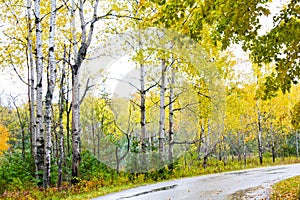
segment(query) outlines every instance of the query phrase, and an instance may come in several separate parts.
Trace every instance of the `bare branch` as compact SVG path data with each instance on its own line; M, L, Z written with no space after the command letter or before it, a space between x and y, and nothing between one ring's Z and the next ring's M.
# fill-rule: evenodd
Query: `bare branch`
M51 12L46 13L44 16L43 15L40 19L41 22L46 16L47 16L51 14ZM56 12L61 9L64 5L60 5L60 6L56 8L54 12Z
M115 80L126 83L130 85L140 92L142 91L138 88L138 87L131 83L131 82L120 79L114 78L109 78L107 79Z
M130 98L130 102L139 107L140 109L141 107L142 106L132 100Z
M144 91L145 93L149 91L151 89L159 84L159 81L149 87L145 90Z
M180 111L189 107L190 106L199 104L201 103L197 102L195 103L191 103L187 104L182 107L174 109L173 112L178 111Z
M11 54L9 55L10 57L11 65L13 68L13 69L16 73L18 77L25 85L29 86L29 83L26 82L19 73L15 67L12 60Z
M89 89L90 89L95 86L93 85L89 85L89 83L90 79L88 78L84 92L79 102L79 104L81 104L85 97Z

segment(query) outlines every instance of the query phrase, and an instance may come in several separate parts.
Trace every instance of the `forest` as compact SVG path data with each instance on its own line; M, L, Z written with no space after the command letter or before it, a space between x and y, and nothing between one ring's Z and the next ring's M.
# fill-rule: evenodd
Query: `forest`
M71 195L96 192L93 197L134 186L168 179L275 164L299 162L300 96L299 79L300 19L300 2L296 0L236 0L44 0L1 0L0 29L0 72L22 86L22 92L14 93L20 85L0 84L0 198L17 199L66 198Z

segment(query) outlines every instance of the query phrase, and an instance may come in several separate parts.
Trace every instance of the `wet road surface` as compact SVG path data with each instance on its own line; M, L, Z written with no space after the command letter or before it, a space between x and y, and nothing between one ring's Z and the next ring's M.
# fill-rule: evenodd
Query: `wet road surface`
M260 168L231 172L222 173L186 178L158 183L139 187L95 198L95 200L197 200L240 199L267 199L270 192L271 185L281 180L295 176L300 175L300 164L292 164L290 165L284 165Z

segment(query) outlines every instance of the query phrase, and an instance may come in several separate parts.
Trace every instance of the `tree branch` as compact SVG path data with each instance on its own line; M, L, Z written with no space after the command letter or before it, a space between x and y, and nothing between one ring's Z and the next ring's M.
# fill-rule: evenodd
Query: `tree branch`
M85 97L89 89L93 87L95 85L89 85L89 83L90 79L88 78L84 92L84 93L81 98L79 102L79 104L81 104Z
M11 67L12 65L13 69L17 75L20 80L26 85L29 86L29 83L26 82L19 73L15 67L12 60L11 54L9 55L10 57Z

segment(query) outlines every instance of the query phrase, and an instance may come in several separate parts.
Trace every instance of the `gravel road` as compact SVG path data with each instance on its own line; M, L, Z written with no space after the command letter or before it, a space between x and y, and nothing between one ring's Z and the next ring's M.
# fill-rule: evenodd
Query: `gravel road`
M238 171L215 174L193 177L163 182L139 187L95 198L95 200L199 200L214 200L223 199L227 200L236 199L254 199L258 200L263 199L269 199L268 197L270 193L271 185L281 180L295 176L300 175L300 164L292 164L288 165L284 165L260 168Z

